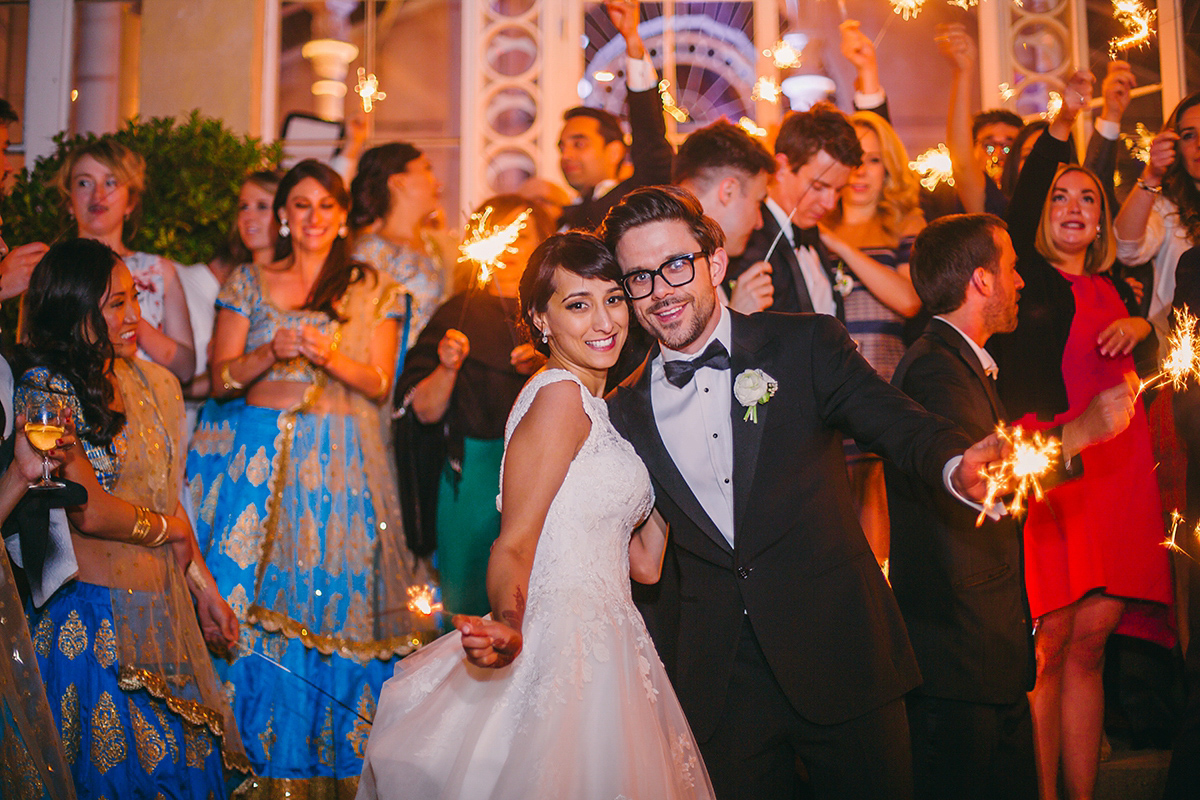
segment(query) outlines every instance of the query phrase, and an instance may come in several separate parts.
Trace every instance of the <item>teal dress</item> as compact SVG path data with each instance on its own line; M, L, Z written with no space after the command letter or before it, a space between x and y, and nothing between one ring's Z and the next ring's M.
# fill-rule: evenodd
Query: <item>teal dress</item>
M313 387L299 407L283 411L250 405L241 400L208 403L203 407L188 459L189 485L197 515L196 538L219 588L241 620L241 652L232 662L216 661L216 669L229 694L255 773L254 789L266 797L353 796L378 693L398 659L434 636L436 622L408 611L406 589L429 581L404 547L394 476L384 452L383 433L389 412L330 379L301 357L276 364L262 379L303 381ZM267 298L258 266L246 265L233 272L217 299L218 307L248 317L247 351L272 338L278 328L312 325L337 340L340 353L364 362L371 332L381 320L403 314L403 293L397 284L372 272L351 285L341 302L342 324L320 312L280 309Z

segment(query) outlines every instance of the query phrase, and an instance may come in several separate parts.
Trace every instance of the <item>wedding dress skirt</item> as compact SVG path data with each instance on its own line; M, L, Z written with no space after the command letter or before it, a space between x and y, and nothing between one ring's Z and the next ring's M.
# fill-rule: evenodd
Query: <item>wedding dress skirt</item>
M654 500L646 467L609 423L605 403L579 386L592 427L549 510L537 547L529 583L521 654L505 669L480 669L467 664L457 631L403 659L381 691L358 798L421 798L587 800L663 800L714 797L693 736L630 593L628 547L631 530L648 515ZM542 386L575 377L564 370L551 370L536 375L522 391L507 423L506 442Z

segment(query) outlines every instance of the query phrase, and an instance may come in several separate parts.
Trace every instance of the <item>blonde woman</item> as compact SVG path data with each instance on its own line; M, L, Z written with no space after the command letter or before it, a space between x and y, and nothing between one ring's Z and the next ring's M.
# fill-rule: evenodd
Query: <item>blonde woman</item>
M822 241L840 261L835 277L835 290L843 294L846 328L866 359L885 380L889 380L905 349L903 338L904 321L919 312L920 304L909 274L909 259L913 241L926 224L919 206L918 179L907 169L908 155L896 132L884 118L872 112L860 111L850 117L864 152L862 163L851 175L827 221L828 229L822 228ZM849 440L846 445L848 468L860 512L860 521L879 561L885 560L888 548L889 525L881 459L862 452Z

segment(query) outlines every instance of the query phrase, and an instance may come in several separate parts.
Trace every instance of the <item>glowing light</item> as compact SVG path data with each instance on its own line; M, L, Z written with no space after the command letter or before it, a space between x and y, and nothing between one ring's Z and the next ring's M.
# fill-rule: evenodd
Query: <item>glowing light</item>
M1017 515L1024 510L1026 500L1031 492L1040 501L1044 493L1039 479L1053 464L1061 449L1061 443L1053 437L1047 438L1037 431L1027 438L1019 425L1010 430L1001 425L996 428L997 435L1011 447L1010 455L1002 461L984 468L983 473L986 483L986 495L982 503L985 509L992 507L1001 495L1009 491L1013 493L1012 499L1006 506L1010 514ZM977 526L987 517L982 511L976 521Z
M965 11L970 9L978 5L979 0L948 0L948 5L955 6Z
M495 270L504 268L503 257L517 252L513 245L523 229L531 212L528 208L523 211L509 224L504 226L489 225L488 221L493 211L492 207L488 206L481 212L471 215L468 223L465 238L459 248L459 262L473 262L478 266L477 278L479 286L486 285Z
M1041 114L1042 118L1049 120L1053 119L1062 108L1063 100L1062 96L1058 92L1053 91L1049 92L1046 111Z
M999 97L1001 102L1006 102L1014 96L1016 91L1016 86L1003 81L998 86Z
M928 191L933 191L939 183L944 182L949 186L954 187L954 181L951 156L945 144L940 142L937 147L926 151L918 156L914 161L909 162L909 168L921 176L920 182Z
M1144 8L1138 0L1113 0L1114 19L1124 25L1127 31L1126 35L1112 39L1109 43L1110 57L1115 59L1120 51L1124 51L1145 45L1153 34L1152 24L1157 11Z
M673 96L669 90L670 84L668 80L664 79L659 82L659 90L665 111L673 117L676 121L681 123L686 122L691 118L687 110L677 105Z
M1178 530L1184 519L1182 515L1177 510L1173 510L1171 514L1171 524L1169 533L1166 539L1159 544L1170 551L1178 553L1190 559L1196 560L1179 545L1177 541ZM1192 532L1193 537L1200 543L1200 522L1198 522Z
M1162 362L1158 373L1142 382L1138 390L1138 395L1148 389L1170 384L1177 391L1182 391L1186 386L1189 378L1200 380L1200 354L1197 350L1197 318L1193 316L1186 305L1175 310L1175 324L1167 339L1168 353Z
M889 0L894 13L901 16L906 21L914 18L918 15L924 4L924 0Z
M614 72L606 71L599 71L594 74L594 79L599 82L612 82L615 78Z
M406 589L409 598L408 605L409 610L424 616L430 616L435 613L443 610L442 604L435 600L433 587L427 584L417 586L411 586Z
M753 120L743 115L736 124L751 135L762 138L767 135L766 129L758 126Z
M1120 134L1132 158L1145 162L1149 162L1149 152L1154 136L1142 122L1136 123L1135 134Z
M778 69L787 69L794 68L800 65L801 61L800 52L788 42L784 40L780 40L775 44L773 48L765 49L762 54L772 59L774 66Z
M772 103L778 103L781 93L780 85L772 78L767 76L761 76L757 80L753 88L751 96L752 100L761 100Z
M367 73L365 68L360 67L357 71L358 81L354 89L355 93L360 97L364 112L369 113L373 111L374 104L386 99L386 93L379 90L378 79L374 73Z

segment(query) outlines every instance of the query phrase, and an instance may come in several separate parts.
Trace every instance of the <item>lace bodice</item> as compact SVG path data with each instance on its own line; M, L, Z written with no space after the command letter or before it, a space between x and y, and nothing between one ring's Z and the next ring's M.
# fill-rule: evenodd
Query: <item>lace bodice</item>
M584 408L593 425L584 443L573 460L562 485L551 505L539 540L529 583L526 614L533 614L540 604L549 603L551 608L570 609L586 616L590 613L580 606L609 607L612 602L630 602L629 555L628 551L630 531L646 518L653 506L654 498L649 474L631 445L619 435L609 420L606 402L590 394L572 374L564 370L546 370L531 378L518 397L505 427L505 445L542 387L560 381L571 381L579 385Z

